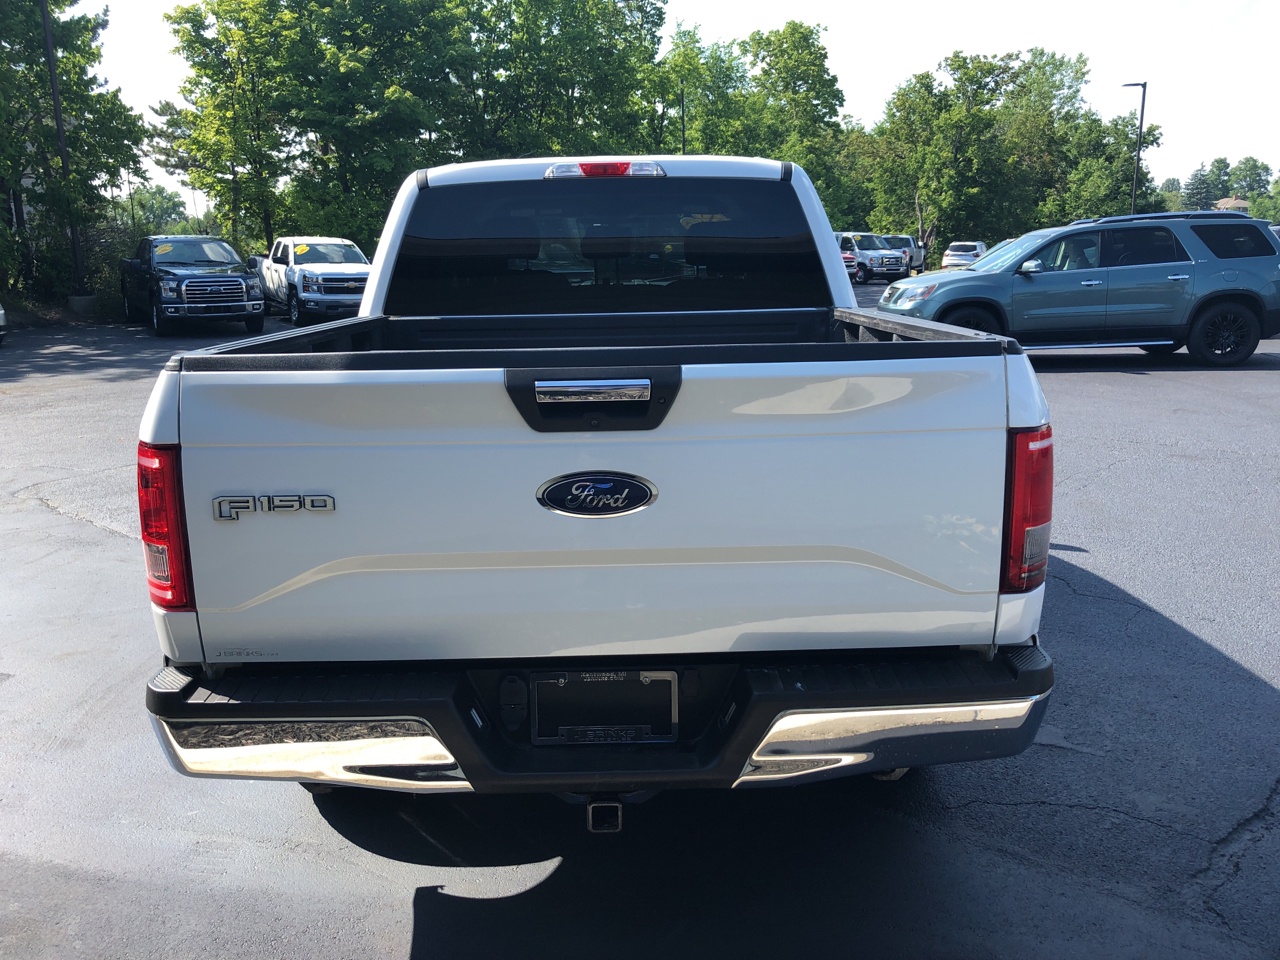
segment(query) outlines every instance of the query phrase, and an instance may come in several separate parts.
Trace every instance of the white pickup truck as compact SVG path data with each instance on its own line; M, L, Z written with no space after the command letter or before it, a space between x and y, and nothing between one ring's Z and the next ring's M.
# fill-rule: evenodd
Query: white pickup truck
M552 792L585 800L592 830L617 829L623 803L665 788L747 788L1017 754L1034 739L1054 677L1038 636L1050 526L1053 445L1046 404L1028 360L1013 339L855 310L839 249L810 180L798 166L758 158L662 157L477 162L422 170L406 181L391 210L359 318L177 354L161 373L140 427L139 492L150 595L165 664L146 689L157 736L176 770L193 776L297 780L318 791L338 784L408 791Z
M250 266L258 272L267 300L285 309L295 326L352 317L358 313L370 271L369 263L357 246L349 240L330 237L280 237L267 255L248 258Z

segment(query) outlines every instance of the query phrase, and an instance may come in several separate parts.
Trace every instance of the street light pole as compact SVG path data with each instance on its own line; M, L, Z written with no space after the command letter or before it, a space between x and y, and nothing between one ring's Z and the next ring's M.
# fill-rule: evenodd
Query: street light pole
M57 76L56 63L47 0L40 0L47 58L51 82L52 99L62 168L62 177L65 185L70 187L70 176L69 163ZM69 206L68 207L69 223L72 241L76 294L84 294L84 275L79 233Z
M1138 128L1137 150L1131 199L1131 215L1136 214L1136 196L1141 159L1141 154L1143 139L1145 111L1145 101L1147 86L1146 82L1121 85L1125 87L1142 87L1142 95Z

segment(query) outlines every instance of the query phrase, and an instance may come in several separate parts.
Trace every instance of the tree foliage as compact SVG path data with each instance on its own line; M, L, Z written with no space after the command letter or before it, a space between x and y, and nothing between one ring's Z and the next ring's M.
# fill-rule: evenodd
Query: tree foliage
M104 191L120 184L124 169L139 175L145 127L141 117L126 108L117 91L107 89L93 71L101 59L100 35L107 25L106 13L63 16L72 0L48 0L69 162L64 176L57 137L40 5L33 2L0 4L0 144L0 286L19 287L34 296L48 298L70 292L73 278L68 230L72 223L82 227L100 221L109 206ZM86 269L95 267L91 255Z
M1205 210L1212 209L1216 201L1221 198L1221 194L1215 191L1215 186L1209 177L1205 165L1202 163L1184 182L1182 193L1182 209L1187 210Z
M1229 187L1231 194L1247 198L1266 193L1272 180L1272 171L1270 166L1251 156L1246 156L1229 169Z

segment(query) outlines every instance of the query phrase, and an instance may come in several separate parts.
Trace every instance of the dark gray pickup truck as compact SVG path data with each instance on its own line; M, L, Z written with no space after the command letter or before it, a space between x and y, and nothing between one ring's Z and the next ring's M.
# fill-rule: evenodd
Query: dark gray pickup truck
M120 260L121 290L126 316L146 318L156 336L170 336L175 334L181 321L187 317L244 322L248 333L262 333L265 315L263 292L259 278L226 241L206 236L149 236L140 241L134 257Z

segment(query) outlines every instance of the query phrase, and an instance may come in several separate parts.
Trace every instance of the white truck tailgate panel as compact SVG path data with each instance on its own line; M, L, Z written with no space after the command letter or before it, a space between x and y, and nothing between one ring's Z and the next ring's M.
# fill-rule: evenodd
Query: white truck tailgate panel
M1003 357L685 366L682 387L665 422L653 431L537 433L520 418L503 385L503 370L182 373L180 418L183 482L201 634L208 660L375 660L610 655L990 643L994 633L1001 544L1007 421ZM585 469L637 473L658 487L657 502L633 515L580 519L549 512L534 497L541 483ZM237 521L214 521L212 502L217 497L326 493L336 499L334 512L244 513Z

